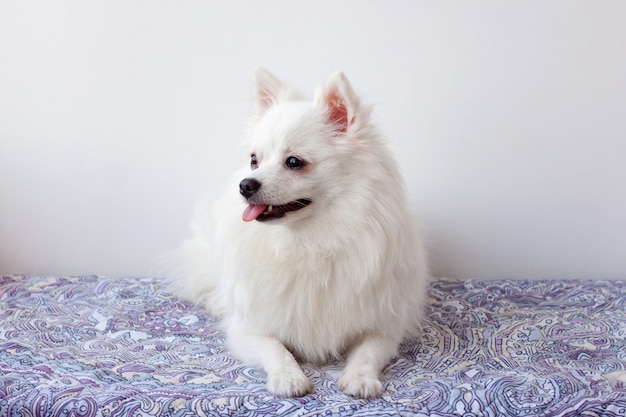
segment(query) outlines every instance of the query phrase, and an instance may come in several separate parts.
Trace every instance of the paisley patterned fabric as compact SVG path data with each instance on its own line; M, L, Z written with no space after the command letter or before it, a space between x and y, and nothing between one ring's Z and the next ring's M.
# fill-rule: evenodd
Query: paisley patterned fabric
M431 285L427 315L421 338L403 342L398 355L383 371L384 396L370 400L355 399L335 391L343 363L333 363L322 366L304 365L305 372L314 383L315 392L302 398L277 398L266 391L264 372L246 366L232 357L217 322L201 310L176 298L159 279L83 277L43 277L9 276L0 279L0 416L114 417L119 416L264 416L269 415L330 416L626 416L626 283L601 281L469 281L439 280Z

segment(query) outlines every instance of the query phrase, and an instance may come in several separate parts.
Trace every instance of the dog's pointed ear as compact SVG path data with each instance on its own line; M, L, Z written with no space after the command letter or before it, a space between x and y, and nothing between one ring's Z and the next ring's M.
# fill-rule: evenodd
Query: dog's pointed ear
M288 85L276 77L266 69L261 67L255 67L253 74L253 90L255 114L259 117L263 115L269 108L286 98L290 95L290 89Z
M336 71L331 75L326 83L322 88L317 90L315 97L315 104L325 108L330 122L335 125L337 130L342 133L346 133L356 122L360 106L360 101L358 97L354 92L346 76L340 71Z

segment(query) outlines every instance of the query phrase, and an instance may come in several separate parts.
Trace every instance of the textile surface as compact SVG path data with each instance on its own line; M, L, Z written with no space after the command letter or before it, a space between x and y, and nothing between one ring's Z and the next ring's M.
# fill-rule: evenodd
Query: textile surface
M61 277L4 276L0 280L0 416L202 416L209 415L264 416L268 415L319 416L626 416L626 282L611 281L521 281L437 280L431 284L426 318L421 337L403 342L398 355L381 373L385 392L380 398L368 400L354 399L335 390L343 363L332 363L321 366L302 365L314 384L314 393L301 398L276 398L265 389L265 374L232 358L219 323L200 309L177 298L160 279L145 278Z

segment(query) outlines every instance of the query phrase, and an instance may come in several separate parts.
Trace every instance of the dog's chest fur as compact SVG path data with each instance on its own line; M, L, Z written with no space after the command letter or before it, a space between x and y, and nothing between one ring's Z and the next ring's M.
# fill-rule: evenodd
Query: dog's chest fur
M246 242L238 246L229 256L235 268L229 268L223 282L227 304L225 308L227 322L229 317L238 323L244 322L261 334L269 334L280 340L304 361L322 362L330 358L339 357L352 341L379 325L380 315L380 306L368 304L365 300L389 301L387 291L388 285L376 285L381 279L373 275L382 273L379 264L361 248L352 246L337 250L314 250L309 246L292 241L288 245L269 234L254 237L254 231ZM266 225L248 225L248 234L252 228L268 231Z

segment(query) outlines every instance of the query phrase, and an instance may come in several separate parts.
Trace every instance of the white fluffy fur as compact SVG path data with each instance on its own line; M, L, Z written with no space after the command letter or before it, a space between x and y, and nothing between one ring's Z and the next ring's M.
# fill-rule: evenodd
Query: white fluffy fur
M211 312L222 319L233 353L245 361L266 370L269 390L280 396L299 396L311 391L312 385L296 361L317 363L346 355L346 369L338 382L338 389L357 397L379 396L383 390L378 374L394 355L401 340L419 327L427 282L426 260L406 203L404 186L397 167L382 137L371 123L369 109L361 105L344 74L335 73L316 94L313 102L303 101L292 89L265 70L258 68L255 72L255 114L246 146L248 153L258 155L258 169L252 170L248 166L237 174L227 194L218 204L214 216L200 215L194 227L194 236L179 249L179 273L177 278L181 295L201 303ZM244 222L241 215L247 204L239 194L239 180L252 177L262 183L257 198L268 204L282 204L302 198L313 200L309 206L268 222ZM284 165L288 156L297 156L308 163L302 170L291 170Z

